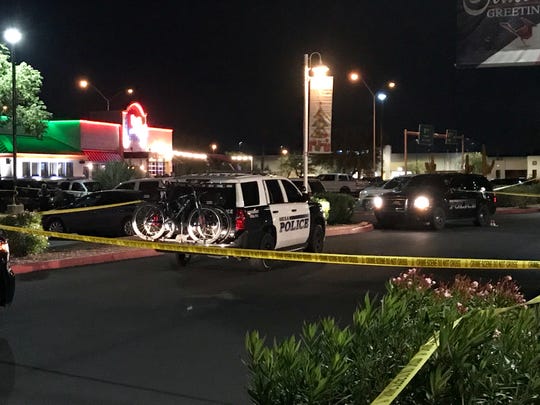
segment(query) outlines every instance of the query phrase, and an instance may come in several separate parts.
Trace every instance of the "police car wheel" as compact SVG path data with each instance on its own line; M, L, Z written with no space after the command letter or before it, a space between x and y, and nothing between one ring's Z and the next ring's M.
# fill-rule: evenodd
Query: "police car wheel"
M65 227L63 223L60 219L54 219L54 220L50 222L48 227L48 231L52 232L65 233Z
M324 240L324 233L321 225L317 223L312 230L308 243L306 250L307 252L318 253L323 252Z
M490 215L488 207L484 204L483 204L479 206L479 207L476 214L476 218L474 222L475 225L480 226L488 226L490 223Z
M273 261L266 259L250 259L250 266L260 271L266 271L271 270ZM275 246L275 239L273 235L269 233L265 233L261 239L260 246L260 250L273 250Z
M435 207L432 212L431 219L431 227L435 230L441 230L445 227L446 219L446 215L444 209L441 207Z

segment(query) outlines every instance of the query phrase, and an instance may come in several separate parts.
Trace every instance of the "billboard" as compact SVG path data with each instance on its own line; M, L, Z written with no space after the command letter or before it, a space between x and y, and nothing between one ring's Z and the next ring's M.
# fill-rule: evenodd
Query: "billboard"
M457 55L456 66L461 67L490 67L540 64L540 0L457 0Z
M309 117L308 148L308 153L331 153L331 133L332 109L333 77L329 76L322 76L320 77L311 77L309 84Z

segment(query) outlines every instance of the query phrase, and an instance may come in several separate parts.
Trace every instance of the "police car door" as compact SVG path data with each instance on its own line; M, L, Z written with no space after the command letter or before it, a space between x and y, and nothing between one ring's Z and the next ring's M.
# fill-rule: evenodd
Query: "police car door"
M269 206L273 224L276 230L276 249L285 248L305 243L309 234L309 208L307 203L294 201L289 202L286 195L284 187L279 179L268 179L264 180L268 194L269 200ZM294 189L298 192L296 188L291 184Z

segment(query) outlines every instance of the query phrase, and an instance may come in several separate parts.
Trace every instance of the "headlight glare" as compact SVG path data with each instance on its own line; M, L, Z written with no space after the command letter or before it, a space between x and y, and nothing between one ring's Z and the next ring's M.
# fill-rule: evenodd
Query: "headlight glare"
M430 204L428 198L424 196L418 196L414 201L414 206L417 210L418 209L424 210L428 208Z
M380 209L383 205L383 201L381 197L379 196L375 196L372 201L373 208L378 209Z

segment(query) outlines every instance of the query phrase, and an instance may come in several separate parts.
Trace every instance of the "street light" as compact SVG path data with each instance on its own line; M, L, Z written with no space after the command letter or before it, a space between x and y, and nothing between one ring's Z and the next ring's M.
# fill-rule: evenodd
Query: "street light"
M376 165L376 108L376 101L379 94L384 94L384 98L378 100L382 101L386 98L386 94L380 92L374 93L371 88L365 80L366 79L361 78L360 74L356 72L350 72L349 77L350 81L355 82L362 80L362 82L370 93L372 97L372 113L373 117L372 134L372 138L373 143L372 148L372 169L375 175ZM385 84L390 89L394 89L396 86L396 82L390 81Z
M310 74L310 70L313 74L313 77L319 77L326 76L329 68L322 63L322 55L318 52L314 52L310 54L304 54L304 108L303 143L303 171L304 189L308 190L308 165L309 131L309 94ZM312 62L312 56L318 56L319 64L313 67Z
M123 93L124 93L131 96L134 92L134 89L130 88L125 89L121 90L116 93L111 97L107 98L97 87L87 80L83 79L79 80L78 84L81 89L88 89L86 88L90 87L93 89L106 101L107 111L110 111L110 101L114 98Z
M217 145L216 143L212 143L210 146L213 154L214 153L215 153L217 149Z
M387 94L383 92L379 91L377 94L377 98L381 103L381 109L380 126L379 130L380 130L379 142L380 148L380 155L381 179L385 180L384 179L384 168L383 155L384 157L383 148L383 122L384 106L384 102L387 98Z
M11 45L10 49L11 55L12 85L11 105L12 111L12 125L13 161L13 193L12 208L10 209L11 213L15 213L22 212L22 205L18 206L16 197L17 193L16 187L17 179L17 164L16 160L17 154L17 139L16 135L17 119L16 114L17 106L16 83L15 47L15 46L22 38L21 32L16 28L9 28L4 31L4 39Z

